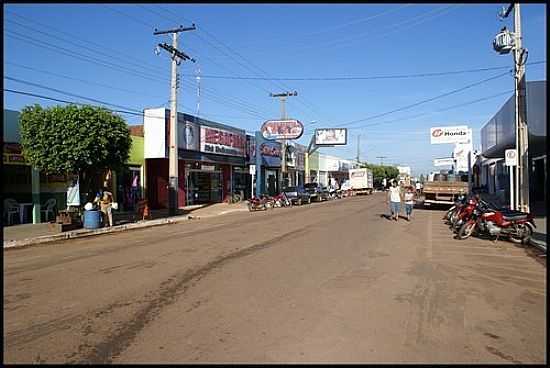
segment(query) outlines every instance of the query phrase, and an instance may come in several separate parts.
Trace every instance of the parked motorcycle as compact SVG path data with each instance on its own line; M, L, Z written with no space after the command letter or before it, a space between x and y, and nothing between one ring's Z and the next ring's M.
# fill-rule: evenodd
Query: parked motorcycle
M457 199L451 208L449 208L443 218L447 224L450 224L453 220L453 216L456 216L457 212L461 209L460 208L467 204L467 197L464 195L460 195Z
M473 212L479 204L479 200L474 197L461 204L457 204L456 211L454 211L450 218L449 226L454 233L458 233L463 223L467 221L471 218Z
M480 235L487 235L497 239L502 236L506 237L511 241L519 244L528 242L532 235L536 226L534 222L534 217L532 214L519 211L494 209L485 202L480 201L479 205L475 208L470 219L465 222L461 227L458 233L458 239L465 239L475 234Z
M274 208L275 204L275 202L272 197L266 196L267 195L263 195L259 197L253 197L247 200L247 206L249 210L250 211L265 210Z
M292 203L288 198L285 192L283 192L273 197L274 203L274 207L279 207L277 208L284 207L291 207L292 205Z

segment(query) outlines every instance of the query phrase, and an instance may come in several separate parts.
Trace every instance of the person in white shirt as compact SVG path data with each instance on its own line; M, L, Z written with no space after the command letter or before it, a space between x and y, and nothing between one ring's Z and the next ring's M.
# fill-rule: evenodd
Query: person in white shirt
M388 203L390 204L391 216L395 221L398 221L400 209L401 199L401 194L399 186L398 186L396 181L394 180L391 187L389 188L387 204Z
M405 210L407 218L407 221L410 221L410 219L412 212L414 204L414 198L415 194L412 186L409 186L404 194Z
M420 195L421 193L421 184L418 180L415 185L416 185L416 191L417 195Z

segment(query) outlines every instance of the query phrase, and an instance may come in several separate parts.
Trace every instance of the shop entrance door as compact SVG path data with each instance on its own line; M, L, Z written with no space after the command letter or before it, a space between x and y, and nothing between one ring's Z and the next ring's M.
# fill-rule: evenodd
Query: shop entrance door
M221 202L222 196L222 180L220 171L211 171L189 170L187 177L187 204L192 205L199 204L216 203Z

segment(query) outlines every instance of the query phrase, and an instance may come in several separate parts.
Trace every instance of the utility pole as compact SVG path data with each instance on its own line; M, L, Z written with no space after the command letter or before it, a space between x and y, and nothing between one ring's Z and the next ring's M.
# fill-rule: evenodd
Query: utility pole
M518 205L510 204L524 212L529 212L529 172L528 149L528 131L526 111L526 93L525 64L527 59L528 51L522 47L522 36L520 7L520 3L513 3L500 13L500 18L506 18L513 9L514 13L514 26L512 55L514 60L515 74L515 112L516 148L518 159L518 164L515 168L515 201ZM506 49L505 51L496 50L502 53L507 53Z
M161 31L155 30L153 35L172 34L172 46L165 43L159 43L156 50L157 54L160 53L158 48L162 48L170 53L172 61L171 66L171 97L169 138L169 175L168 198L169 215L173 216L177 213L178 203L178 151L177 128L177 95L178 81L177 66L181 64L181 60L190 60L195 63L195 60L177 49L178 45L178 33L197 29L193 23L192 27L185 28L182 26L176 29Z
M383 159L388 157L386 156L378 156L375 158L379 158L380 160L380 165L383 166Z
M358 164L360 164L360 135L361 137L360 133L357 138L357 155L356 159Z
M285 183L286 167L286 139L282 139L281 142L281 175L279 181L279 191L282 191L283 187L283 183ZM280 93L276 94L270 93L270 97L276 97L280 99L281 105L281 119L286 120L287 118L285 102L286 104L286 98L292 96L298 96L297 91L293 92L288 92Z

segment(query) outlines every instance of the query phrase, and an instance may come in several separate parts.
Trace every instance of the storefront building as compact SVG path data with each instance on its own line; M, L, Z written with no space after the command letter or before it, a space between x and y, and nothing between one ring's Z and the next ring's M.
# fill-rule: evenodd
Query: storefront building
M178 137L178 208L190 205L213 203L229 201L233 192L246 191L246 176L247 167L245 163L246 135L244 130L225 125L182 113L178 113L177 133ZM146 109L144 113L144 152L146 172L146 194L152 209L168 208L168 151L170 110L163 108L158 109Z
M297 143L293 142L287 142L287 160L286 164L287 172L287 180L288 186L300 186L304 184L305 180L305 157L306 147Z
M504 151L515 148L516 131L515 126L515 96L512 95L495 115L481 128L481 139L482 149L481 156L476 160L473 168L474 184L478 183L480 187L486 189L489 193L498 195L505 203L509 203L510 193L510 185L509 168L505 166ZM530 206L543 207L547 197L546 148L546 81L532 81L527 83L527 89L526 96L527 102L528 150L530 198Z
M11 223L26 223L30 222L39 223L46 220L45 213L41 215L41 210L46 210L48 203L55 202L54 211L64 210L67 206L67 190L70 179L67 175L48 175L31 167L22 154L19 117L20 112L12 110L3 110L3 131L4 135L2 179L2 191L5 199L13 200L18 204L19 212L18 218L9 219L4 215L4 224ZM135 136L132 127L129 127L132 143L128 162L126 167L118 173L113 172L109 181L109 188L113 193L114 200L121 202L121 211L129 207L129 203L125 198L134 184L134 192L138 195L142 192L143 180L143 137ZM136 177L125 174L127 172L138 174L137 180L131 180ZM80 197L83 204L86 199L83 192ZM53 219L53 212L48 214L49 221ZM103 178L97 178L97 183L101 183Z
M309 183L319 182L319 167L320 155L318 151L315 152L309 155L308 159L309 163L308 162L309 172Z
M256 132L255 138L256 154L256 193L265 194L272 196L278 194L280 190L279 185L279 181L281 173L281 143L274 141L265 139L260 132Z

